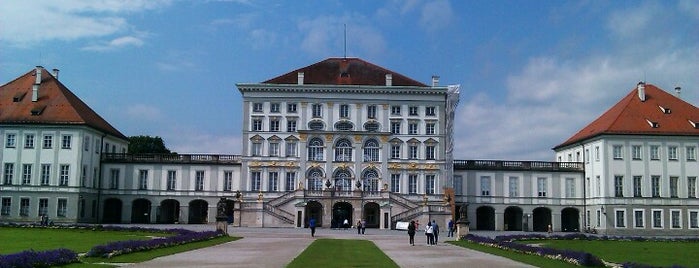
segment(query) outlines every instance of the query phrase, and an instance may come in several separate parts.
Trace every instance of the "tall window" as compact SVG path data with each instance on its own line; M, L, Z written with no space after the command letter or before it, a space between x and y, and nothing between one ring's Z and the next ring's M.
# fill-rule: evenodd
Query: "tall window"
M678 228L682 228L681 223L681 211L679 210L670 210L671 222L671 228L678 229Z
M434 116L436 115L435 110L435 106L429 106L425 107L425 115L428 116Z
M362 177L363 177L365 183L364 188L365 191L374 192L378 192L379 190L379 179L377 171L373 169L368 169L370 170L365 171Z
M223 176L224 174L223 189L225 191L232 191L233 173L234 172L227 170L229 171L224 171Z
M269 121L270 127L270 132L279 132L280 130L280 122L279 118L275 117L271 118L270 119L270 123Z
M20 216L29 216L30 200L29 198L21 198L20 201Z
M296 132L297 130L297 121L293 119L287 119L287 132Z
M51 135L44 135L43 138L43 149L51 149L53 144L53 136Z
M392 144L391 147L391 159L400 159L401 145L399 144Z
M4 168L4 179L3 181L4 185L12 185L13 181L14 169L14 163L5 163Z
M435 194L435 175L429 174L431 175L425 175L425 190L426 194Z
M419 112L419 107L415 106L410 106L409 109L409 115L412 116L418 116Z
M308 180L308 186L309 190L322 190L323 185L322 177L323 179L323 174L320 170L316 169L312 169L309 173Z
M254 171L252 172L251 173L251 191L260 191L261 187L261 173L258 171Z
M398 193L400 192L400 182L401 178L400 174L391 174L391 192Z
M696 147L692 146L688 146L687 148L686 146L686 157L687 161L696 161Z
M519 178L514 176L510 176L509 179L509 197L518 197L519 195Z
M614 177L615 193L615 197L623 197L623 176L619 175L615 175Z
M634 197L642 197L642 176L633 176L634 193Z
M599 161L600 159L600 153L599 146L595 146L595 161Z
M410 144L408 148L409 154L409 159L417 159L418 157L418 149L419 149L417 144Z
M652 216L653 224L653 228L661 228L663 227L662 210L652 210Z
M620 145L613 145L613 158L618 160L623 159L623 147Z
M268 189L266 189L270 192L275 192L279 190L278 188L279 186L279 173L277 172L269 172L268 175Z
M148 189L148 170L139 170L139 183L138 185L139 189L143 190Z
M39 198L38 211L38 216L47 215L48 215L48 199L46 198L41 198L40 200Z
M436 124L434 123L429 122L431 123L425 123L425 134L428 135L433 135L437 132L435 132L436 126L435 128Z
M347 192L351 191L352 187L351 178L351 173L346 169L341 169L336 172L334 176L335 188L336 190L341 191ZM368 185L364 185L366 190L367 186Z
M635 160L641 160L642 158L642 154L641 145L633 145L632 148L632 159Z
M378 162L379 160L379 144L377 140L373 139L368 139L364 144L364 161L371 162Z
M176 170L168 170L167 173L167 190L175 190L176 188Z
M699 228L699 211L689 211L689 227L694 229ZM4 204L4 202L2 203ZM4 205L2 206L4 207Z
M90 138L89 136L85 136L84 139L83 145L84 149L84 151L89 151L90 147Z
M27 185L31 184L32 170L32 164L23 164L22 167L23 172L22 173L22 185Z
M566 197L571 198L576 197L575 184L575 179L573 178L566 178L565 181L565 191Z
M85 187L87 182L87 176L88 174L87 167L88 169L87 165L83 165L82 167L81 178L80 185L81 187Z
M651 181L652 197L660 197L660 176L651 176Z
M644 226L644 211L642 210L634 210L634 227L639 228L643 228Z
M61 144L62 144L61 148L64 149L69 149L71 148L71 144L72 136L68 135L63 135Z
M312 117L315 118L321 118L322 116L322 105L320 104L312 104Z
M6 142L5 147L8 148L15 148L16 146L16 134L13 134L9 133L7 134L6 135Z
M66 217L67 213L67 199L62 199L62 198L57 200L57 217Z
M286 145L286 151L285 153L287 157L297 157L297 142L292 140L287 140Z
M676 146L669 146L668 149L668 159L671 160L678 160L678 155L677 151L678 151Z
M619 228L623 228L626 227L625 214L626 211L624 210L616 210L615 212L616 224L615 226Z
M367 105L367 118L370 119L376 119L377 110L377 106L375 105Z
M256 102L258 103L253 103L253 112L263 112L263 103L262 103Z
M484 196L490 196L491 186L491 180L490 176L482 176L480 177L480 181L481 195Z
M345 139L341 139L336 142L335 155L335 161L341 161L343 162L348 161L352 161L352 153L353 149L352 144L349 140Z
M660 158L659 146L655 145L651 145L650 148L650 159L653 160L659 160Z
M397 121L392 121L391 124L391 134L400 134L401 124L401 122Z
M287 113L297 113L297 104L295 103L287 103Z
M34 148L34 134L26 134L25 137L25 141L24 148Z
M408 134L411 135L417 135L418 133L418 123L416 122L409 122L408 127Z
M286 191L292 191L296 189L296 172L286 172L286 180L285 187Z
M279 156L280 152L280 145L278 141L271 141L269 144L269 156L273 156L274 157Z
M204 189L204 177L205 173L203 170L199 170L195 172L195 191L203 191Z
M687 177L688 187L688 197L691 198L696 198L697 196L696 190L697 188L697 177L693 176L689 177Z
M252 142L251 155L254 156L261 156L262 154L262 142L258 141L259 140L255 140L253 141Z
M110 181L109 188L112 189L118 189L119 185L120 170L118 169L110 169Z
M270 113L280 113L280 103L270 103Z
M262 119L260 118L254 118L252 121L252 131L262 131L263 127Z
M59 185L62 186L67 186L69 181L70 167L70 165L64 164L60 165Z
M671 176L670 178L669 176L670 197L675 198L679 197L678 196L678 184L679 178L675 176Z
M323 155L324 148L322 139L318 138L314 138L310 140L308 147L308 160L311 161L323 161L324 158Z
M436 156L436 147L433 145L427 145L425 148L425 159L428 160L434 160L436 159L435 154Z
M12 204L11 203L11 198L7 197L2 197L2 203L0 211L0 215L1 215L5 216L10 215L11 211Z
M41 164L41 173L40 184L43 185L49 185L49 183L51 172L51 164Z
M391 115L401 115L401 106L399 105L393 105L395 106L391 106Z
M339 114L340 118L349 118L350 111L349 106L350 105L345 104L341 104L339 108Z
M408 176L408 193L411 194L416 194L417 192L417 185L418 175L416 174L411 174L409 175Z
M546 197L547 195L547 178L543 177L538 177L537 180L537 187L538 197Z

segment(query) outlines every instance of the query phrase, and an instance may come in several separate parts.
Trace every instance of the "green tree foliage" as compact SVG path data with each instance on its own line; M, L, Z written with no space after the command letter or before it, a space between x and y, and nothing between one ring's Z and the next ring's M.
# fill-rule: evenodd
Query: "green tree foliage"
M153 137L149 136L132 136L128 138L130 142L128 152L133 154L146 153L155 153L159 154L168 153L172 152L166 147L162 138L158 136Z

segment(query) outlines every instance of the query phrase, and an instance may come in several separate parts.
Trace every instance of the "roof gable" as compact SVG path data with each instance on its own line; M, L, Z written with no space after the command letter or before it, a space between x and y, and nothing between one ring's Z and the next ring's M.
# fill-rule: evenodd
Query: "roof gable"
M639 98L638 87L634 89L616 104L591 123L579 131L567 140L553 149L555 149L579 142L599 135L606 134L651 135L666 135L699 136L699 109L679 98L651 84L644 84L645 96L645 102Z
M304 72L303 84L340 85L359 85L386 86L386 74L392 74L392 86L407 86L426 87L427 85L392 71L357 58L329 58L327 59L262 82L268 84L298 84L299 76L299 72Z
M45 69L40 67L36 69L41 70L41 80L39 85L37 101L32 101L32 88L36 81L36 70L32 70L0 87L0 124L43 124L66 125L86 125L119 138L128 139L124 135L106 121L81 100Z

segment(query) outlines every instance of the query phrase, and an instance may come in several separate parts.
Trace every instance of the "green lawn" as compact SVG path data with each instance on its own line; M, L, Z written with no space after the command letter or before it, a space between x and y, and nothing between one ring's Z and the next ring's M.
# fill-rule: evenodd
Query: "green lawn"
M446 242L459 246L483 252L511 259L520 262L532 265L537 267L548 268L570 268L581 267L563 261L550 259L539 256L519 253L515 252L492 247L481 245L473 242L463 241L454 241Z
M291 268L298 267L398 267L398 265L380 250L373 242L366 240L323 239L317 239L287 266Z
M576 240L536 240L534 241L518 241L521 243L534 243L553 248L581 251L590 253L606 261L618 263L631 262L657 266L670 266L675 264L687 267L696 267L699 262L699 242L671 242L649 241L598 241Z
M152 236L168 236L170 234L145 232L111 231L97 231L81 229L61 229L39 228L24 228L0 227L0 254L4 254L15 253L31 249L38 251L62 248L67 248L79 253L83 253L89 251L93 246L115 241L128 240L140 240L151 239Z

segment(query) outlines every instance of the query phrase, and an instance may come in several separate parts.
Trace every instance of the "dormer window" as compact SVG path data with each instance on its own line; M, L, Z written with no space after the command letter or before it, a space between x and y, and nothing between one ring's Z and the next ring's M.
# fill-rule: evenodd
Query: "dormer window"
M23 99L26 94L26 92L18 92L13 98L13 102L19 102Z
M699 121L695 121L689 120L688 121L693 128L698 129L699 129Z
M653 128L657 128L659 127L659 123L657 122L652 121L648 120L646 120L649 125Z
M671 109L667 107L659 106L660 110L665 114L671 114Z

